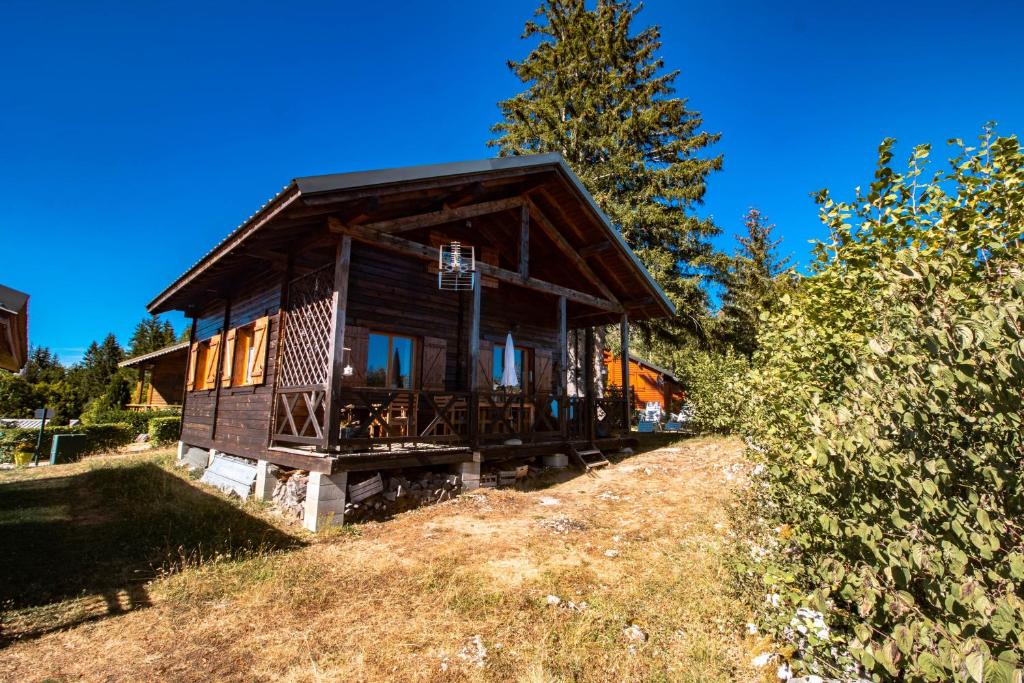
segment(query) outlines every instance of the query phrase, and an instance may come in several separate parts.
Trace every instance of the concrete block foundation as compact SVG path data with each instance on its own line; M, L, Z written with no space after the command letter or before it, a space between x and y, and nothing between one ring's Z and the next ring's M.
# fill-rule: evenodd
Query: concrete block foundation
M340 472L332 475L316 472L311 472L308 479L304 509L303 522L306 529L316 532L327 525L341 525L344 521L344 513L346 502L347 472Z

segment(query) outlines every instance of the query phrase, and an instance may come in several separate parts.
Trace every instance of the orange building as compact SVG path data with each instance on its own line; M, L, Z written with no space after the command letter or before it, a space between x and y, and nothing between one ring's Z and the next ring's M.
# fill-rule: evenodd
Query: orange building
M644 410L649 402L658 402L666 412L677 412L686 395L682 385L675 376L666 370L650 363L630 353L629 364L629 383L634 399L634 409ZM606 350L603 354L603 361L607 371L606 387L622 387L621 361Z

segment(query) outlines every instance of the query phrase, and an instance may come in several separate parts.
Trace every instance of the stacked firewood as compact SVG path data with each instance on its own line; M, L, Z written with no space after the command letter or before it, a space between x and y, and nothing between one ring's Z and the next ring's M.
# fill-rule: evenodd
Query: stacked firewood
M459 493L461 486L458 475L448 473L425 471L427 472L398 474L393 476L381 477L383 486L379 492L360 499L350 499L345 508L345 523L372 520L382 520L401 512L425 505L435 504L450 499ZM378 488L364 486L365 482L360 482L350 487L357 491Z
M297 470L279 470L273 473L277 480L272 496L273 503L285 516L301 519L304 513L304 504L309 476Z

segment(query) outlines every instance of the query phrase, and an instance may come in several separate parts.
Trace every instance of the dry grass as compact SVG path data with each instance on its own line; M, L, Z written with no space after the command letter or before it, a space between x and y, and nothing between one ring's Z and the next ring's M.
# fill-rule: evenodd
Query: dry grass
M13 644L0 651L0 676L21 681L47 678L101 680L468 681L703 681L758 680L748 664L754 644L743 640L744 609L729 595L724 558L728 503L734 479L725 472L739 460L739 444L722 439L693 439L634 456L593 476L579 476L534 492L493 491L470 494L438 506L411 512L385 523L351 527L306 539L311 544L295 549L205 560L148 583L149 605ZM240 510L300 537L302 533L252 504ZM622 631L634 623L648 635L646 642L630 641ZM560 596L564 606L548 605L548 594ZM565 608L566 602L587 603L583 610ZM475 636L487 651L480 660Z

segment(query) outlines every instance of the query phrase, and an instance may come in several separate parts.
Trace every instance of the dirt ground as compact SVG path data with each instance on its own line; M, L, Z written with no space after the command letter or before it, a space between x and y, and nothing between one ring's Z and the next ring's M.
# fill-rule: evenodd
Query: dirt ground
M540 490L471 492L445 504L406 513L388 522L346 527L313 537L254 503L239 508L305 542L290 549L254 553L247 559L213 559L147 582L145 605L133 610L128 596L78 596L78 602L93 600L102 614L71 628L17 641L0 650L0 679L14 681L55 680L394 681L755 681L761 675L748 667L756 644L744 636L745 611L727 591L727 504L743 476L738 441L690 438L636 455L588 476L578 475Z

